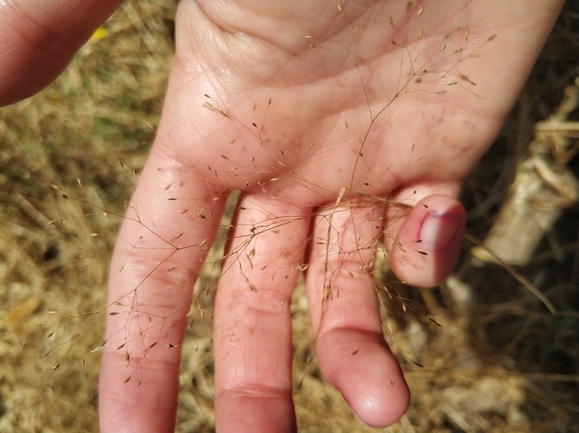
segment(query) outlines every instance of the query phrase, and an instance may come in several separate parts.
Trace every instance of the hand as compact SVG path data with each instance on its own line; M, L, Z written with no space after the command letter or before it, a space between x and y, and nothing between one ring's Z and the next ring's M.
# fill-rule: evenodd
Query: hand
M465 213L456 199L461 182L497 134L562 4L546 0L524 9L512 3L468 2L437 9L435 2L413 5L408 12L401 2L349 2L338 9L335 2L243 2L243 7L232 2L180 1L177 14L177 51L158 135L123 224L111 268L109 300L127 306L126 314L107 316L107 345L103 354L100 396L102 431L173 431L180 352L193 285L217 231L227 195L233 190L243 191L230 234L222 275L215 295L216 421L218 431L295 431L295 419L291 396L291 327L288 303L300 268L305 270L318 363L326 379L339 390L361 420L375 427L387 426L402 416L410 397L399 366L383 340L371 268L381 238L398 278L422 287L436 285L452 270L460 248ZM55 13L43 14L44 27L57 32L75 20ZM61 2L76 5L66 10L100 10L95 22L111 11L92 2ZM2 103L24 96L0 83ZM46 83L30 70L28 93ZM12 2L0 7L5 16L25 9ZM80 37L74 33L64 51L70 55ZM29 60L29 56L7 53L3 57ZM62 55L53 70L61 68L69 57ZM13 77L9 61L1 74ZM124 383L137 365L139 375Z

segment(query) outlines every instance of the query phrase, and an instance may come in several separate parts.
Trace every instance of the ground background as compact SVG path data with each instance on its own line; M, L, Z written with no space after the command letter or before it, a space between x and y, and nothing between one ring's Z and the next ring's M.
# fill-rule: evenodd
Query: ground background
M156 131L171 60L174 2L169 0L127 1L82 50L57 82L35 97L0 111L0 432L96 432L99 353L90 351L101 343L103 314L84 314L104 307L107 268L119 220L113 213L122 214ZM419 367L400 356L414 398L407 414L388 432L578 432L579 420L579 207L569 202L554 227L548 231L527 265L515 268L552 301L558 312L554 315L502 266L473 259L467 240L458 270L440 289L428 292L393 285L401 295L413 301L416 311L402 311L400 302L385 297L385 318L393 347L424 367ZM468 233L483 240L495 221L514 176L517 161L524 157L536 123L551 115L579 73L579 9L576 2L569 2L499 139L465 184L463 199L468 208ZM325 384L309 351L311 342L305 302L298 291L294 299L295 347L295 394L299 429L303 432L369 432L352 415L337 393ZM185 342L177 432L213 432L211 340L205 326L195 326ZM578 175L579 161L571 156L564 166ZM579 132L570 127L570 148L577 145ZM443 327L436 327L421 313L427 310ZM109 210L108 218L94 206ZM380 277L385 283L389 278L386 271Z

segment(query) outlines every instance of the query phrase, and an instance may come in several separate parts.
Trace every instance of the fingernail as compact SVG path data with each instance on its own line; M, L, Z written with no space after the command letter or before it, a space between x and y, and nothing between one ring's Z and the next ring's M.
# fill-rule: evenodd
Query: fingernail
M431 212L426 215L420 230L421 247L430 251L437 251L445 248L450 245L457 235L462 231L464 223L463 216L458 214L438 212Z

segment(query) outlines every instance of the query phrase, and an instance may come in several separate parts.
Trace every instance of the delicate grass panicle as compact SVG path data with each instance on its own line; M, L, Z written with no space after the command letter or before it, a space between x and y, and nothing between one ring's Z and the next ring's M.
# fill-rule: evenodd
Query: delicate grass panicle
M519 422L523 398L520 378L486 377L481 382L467 372L445 370L451 378L441 385L438 363L467 369L482 362L470 347L459 283L455 281L445 295L456 304L457 321L442 310L437 292L413 299L402 282L391 282L385 274L385 260L395 248L400 261L408 254L427 255L418 239L403 243L394 239L397 223L417 202L418 191L409 190L402 196L393 193L428 160L428 142L397 142L406 157L379 155L370 144L388 135L397 113L412 101L442 101L450 96L484 105L486 96L477 84L476 66L485 60L485 52L500 49L500 34L472 34L469 28L469 3L458 8L444 35L431 32L439 17L430 2L399 2L384 23L372 22L381 3L327 2L327 13L343 26L338 40L323 33L288 35L288 48L303 57L320 56L344 77L335 81L336 93L354 101L355 110L335 113L330 146L323 130L309 135L307 141L291 133L295 125L283 122L284 102L264 92L254 99L233 104L215 88L200 93L193 102L224 132L216 149L220 160L195 167L211 192L210 200L182 195L182 178L171 179L164 186L168 199L162 205L188 216L189 225L175 228L171 236L162 235L128 200L155 135L170 63L174 4L168 0L128 1L89 41L60 80L39 95L2 112L0 139L9 144L1 157L8 171L0 172L0 184L15 184L3 208L12 230L0 233L3 245L18 244L10 255L2 248L6 272L0 268L0 282L12 278L9 291L0 298L9 307L1 319L0 363L43 365L38 383L26 382L26 389L15 393L16 383L0 384L0 426L18 425L34 432L40 424L64 432L96 429L97 356L105 347L123 353L127 386L147 387L147 376L140 365L150 352L163 348L183 351L177 431L214 431L212 341L213 326L226 333L232 347L239 345L235 329L213 313L211 298L220 278L235 268L246 284L245 303L261 291L256 279L274 282L298 278L296 292L271 301L294 317L294 387L298 424L322 431L370 431L355 419L337 392L323 382L310 345L323 325L325 306L344 297L344 286L333 286L337 274L355 279L368 273L374 281L381 303L383 321L375 323L399 356L411 387L426 382L445 391L440 408L423 393L392 431L427 431L435 427L459 426L464 431L480 431L482 425L502 427ZM124 263L110 272L121 273L141 264L134 258L149 253L162 259L123 289L123 295L106 302L104 275L118 226L126 219L142 228L139 239L122 239ZM489 404L479 409L503 417L492 425L476 419L470 427L463 417L470 409L454 409L450 383L461 380L466 399L502 398L503 408ZM312 338L301 274L307 271L321 275L319 319ZM308 220L311 235L301 245L294 245L290 234L286 251L276 255L262 254L279 233ZM205 251L208 256L198 275L192 297L182 281L191 279L179 257L190 248ZM246 195L249 190L289 204L298 200L308 205L308 213L294 213L292 205L284 215L274 215ZM328 169L342 172L343 184L329 189L322 173L313 172L301 162L310 157L328 158ZM149 306L145 286L153 279L165 281L166 304ZM397 70L375 71L370 66L386 45L396 59ZM349 165L332 166L332 150L354 154ZM117 325L102 341L102 321L107 314ZM431 332L440 346L457 346L450 356L427 343ZM367 39L366 26L380 26L381 43ZM199 227L214 226L213 235L196 238ZM242 157L232 158L226 149L242 145ZM14 410L25 397L35 405L20 411ZM167 143L165 151L186 159ZM326 418L329 409L336 418L335 426ZM186 327L186 338L181 345L181 327ZM72 407L84 416L67 415ZM39 353L50 362L34 360ZM508 389L508 397L494 395ZM272 77L272 87L283 84ZM408 319L407 311L419 313ZM18 378L16 368L8 374Z
M176 347L178 331L172 341L170 335L184 313L171 305L184 304L175 300L190 293L182 285L179 272L186 264L179 261L180 252L189 249L209 250L212 246L227 243L225 254L215 252L206 263L202 274L209 275L196 286L190 317L191 324L200 313L209 317L219 328L223 319L215 316L202 303L216 284L219 273L226 274L234 266L245 281L248 292L259 292L256 273L266 274L270 281L282 280L307 269L313 263L320 264L315 271L323 274L323 302L338 299L341 293L331 286L336 273L347 272L352 278L373 268L377 248L386 254L391 247L409 254L428 254L393 240L384 219L384 213L403 215L415 202L412 192L402 200L389 198L394 191L426 156L427 143L398 143L410 149L408 160L388 160L376 167L377 155L366 145L385 133L392 112L417 94L427 94L426 98L444 98L451 92L461 92L464 98L483 99L476 86L476 77L467 76L463 66L469 62L476 62L497 35L471 35L468 26L468 7L461 8L443 36L429 35L428 7L409 2L402 8L394 8L388 23L382 23L382 43L390 46L398 64L397 70L380 72L380 76L371 76L369 65L376 54L376 44L366 40L362 28L371 24L377 3L362 8L329 3L329 13L343 24L342 39L335 43L325 35L301 34L294 50L303 52L303 45L310 48L301 56L321 56L347 78L342 81L355 84L344 90L363 109L336 114L338 135L331 137L340 142L339 152L352 152L355 157L349 166L332 166L326 143L319 141L301 142L300 138L285 133L284 126L273 128L268 125L283 115L282 102L269 97L265 90L262 99L241 102L235 107L228 106L223 95L206 93L198 96L197 103L213 115L209 122L222 125L221 144L210 150L222 156L217 162L196 166L211 192L210 200L186 197L181 194L182 178L170 178L165 188L169 195L166 205L189 217L190 226L178 227L170 237L158 234L136 207L130 208L125 218L143 227L145 234L134 240L120 239L126 244L122 266L110 272L123 272L130 266L140 266L133 258L138 250L162 250L162 258L153 269L149 269L102 312L117 317L117 327L96 350L109 346L126 353L127 383L137 374L139 383L146 381L139 369L141 359L159 346ZM282 255L255 260L257 249L268 249L268 239L285 226L293 226L305 219L311 219L318 235L301 245L288 247ZM271 198L282 201L299 199L310 205L307 214L274 215L250 199L238 195L238 191L259 191ZM328 189L322 175L310 172L301 161L322 153L327 153L329 169L344 171L343 183L338 190ZM149 306L142 288L151 278L170 281L165 289L171 300L162 306ZM227 196L239 204L239 214L232 223L229 215L222 220L219 235L196 239L194 234L205 225L215 225L221 217ZM344 224L356 213L354 220L370 226L373 234L362 242L358 233L367 232L368 228ZM302 257L309 244L320 246L321 257L310 256L306 262ZM235 160L227 155L227 148L243 145L244 150ZM176 154L176 158L187 158L167 143L167 152ZM244 226L242 214L259 223ZM228 229L235 225L236 238L228 238ZM333 206L317 210L318 204L328 202ZM235 329L228 329L234 346ZM277 302L281 305L288 301L282 296ZM408 304L400 298L404 309ZM101 206L94 210L106 212ZM419 245L420 238L411 242Z
M189 316L190 329L194 330L200 315L220 327L220 317L214 317L207 300L221 273L225 274L232 266L239 269L251 293L259 290L249 275L257 271L266 273L272 281L305 271L313 261L323 265L315 271L323 273L323 302L339 301L340 291L331 287L335 273L346 272L351 276L374 269L376 248L385 255L391 247L407 252L408 246L394 240L384 222L385 209L390 207L404 212L414 205L413 192L402 200L390 199L391 193L425 157L426 143L398 143L410 148L411 159L386 161L382 167L375 167L374 155L366 153L366 144L384 133L386 117L403 100L417 93L427 93L433 98L444 98L448 92L464 92L466 97L484 99L476 90L476 77L465 76L461 66L480 55L481 49L495 38L494 34L471 37L468 26L468 7L463 7L442 37L429 35L428 7L410 2L393 10L387 23L382 23L383 44L390 45L399 63L398 70L380 72L381 76L370 76L368 65L375 54L376 44L367 41L361 28L369 22L379 4L371 4L364 9L328 2L328 12L343 23L343 38L336 44L326 42L325 35L306 34L297 39L311 51L303 56L322 56L345 74L354 76L354 87L345 90L364 110L337 114L336 121L342 125L335 139L356 155L352 166L331 168L344 170L343 185L337 190L328 190L320 179L310 175L298 162L306 156L324 151L321 142L302 143L267 124L270 116L278 117L283 109L279 102L264 94L262 100L246 101L236 108L224 105L220 94L199 94L198 103L215 115L214 122L231 123L225 128L231 135L222 137L226 146L246 145L245 159L236 161L223 154L220 165L204 164L208 184L215 193L210 205L199 207L195 201L179 195L180 179L166 184L166 190L175 192L166 205L179 207L181 213L192 213L192 226L178 229L170 239L159 235L137 208L131 208L125 216L122 210L113 210L89 188L83 186L79 176L77 187L53 185L57 201L66 200L85 210L85 219L129 219L143 227L149 236L127 243L126 260L120 268L110 272L123 272L127 266L139 266L132 261L135 251L164 250L164 258L109 305L79 314L60 307L48 313L61 316L60 324L44 334L48 340L60 339L42 354L55 360L50 370L59 370L86 330L95 326L94 319L104 314L118 317L122 326L86 353L79 353L79 363L85 365L85 358L107 346L124 353L127 371L125 382L135 380L146 387L146 379L139 368L142 359L159 346L174 348L178 344L159 335L172 335L164 330L177 325L172 320L182 312L171 308L173 302L150 309L140 301L148 296L141 287L160 272L177 274L182 264L175 260L180 251L191 248L212 249L197 282ZM127 35L117 48L118 58L131 57L134 47L147 51L151 60L158 54L159 46L153 37L160 20L140 18L133 2L128 4L99 32L80 54L91 62L98 62L99 45L111 33L123 33L129 22L138 30L136 35ZM281 227L308 218L324 228L322 237L311 238L296 250L303 254L309 244L321 245L322 257L270 257L266 262L254 263L256 248L267 248L267 239ZM259 189L272 198L286 200L294 197L278 197L277 193L291 183L299 185L312 208L307 215L273 215L250 201L239 197L239 190ZM94 100L93 130L105 140L119 134L106 111ZM248 233L240 238L230 239L231 209L237 202L241 213L259 214L259 224L244 228L236 225L237 233ZM221 227L215 239L203 238L189 245L179 241L197 225L213 224L221 218ZM106 90L107 75L84 75L74 64L70 73L88 82L82 89L118 92L116 88ZM142 89L136 80L143 63L128 61L120 69L126 84L141 93ZM353 213L364 213L364 224L372 227L373 236L361 243L355 233L366 228L343 225ZM124 178L134 183L138 175L124 159L118 159L116 178ZM45 92L58 102L64 90L67 97L76 90L56 87ZM189 296L176 282L165 290L173 297ZM391 288L378 282L380 288L400 301L404 310L410 305ZM56 217L49 224L65 228L69 219ZM315 206L320 202L330 202L334 205L318 212ZM231 198L226 216L220 217L227 195ZM236 329L227 329L233 346ZM291 301L283 297L277 301L282 305ZM125 95L118 93L114 98L118 101ZM203 332L211 333L203 322ZM375 204L365 205L366 198ZM140 99L147 102L147 94ZM224 244L229 244L225 255Z

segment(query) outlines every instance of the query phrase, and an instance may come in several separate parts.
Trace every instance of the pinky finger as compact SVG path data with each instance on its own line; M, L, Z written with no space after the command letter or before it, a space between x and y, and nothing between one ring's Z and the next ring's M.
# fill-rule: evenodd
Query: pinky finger
M389 257L391 267L397 277L409 284L422 287L432 287L441 283L452 271L456 264L461 248L465 222L465 211L462 205L456 200L448 196L440 195L432 195L423 199L405 216L391 245Z

